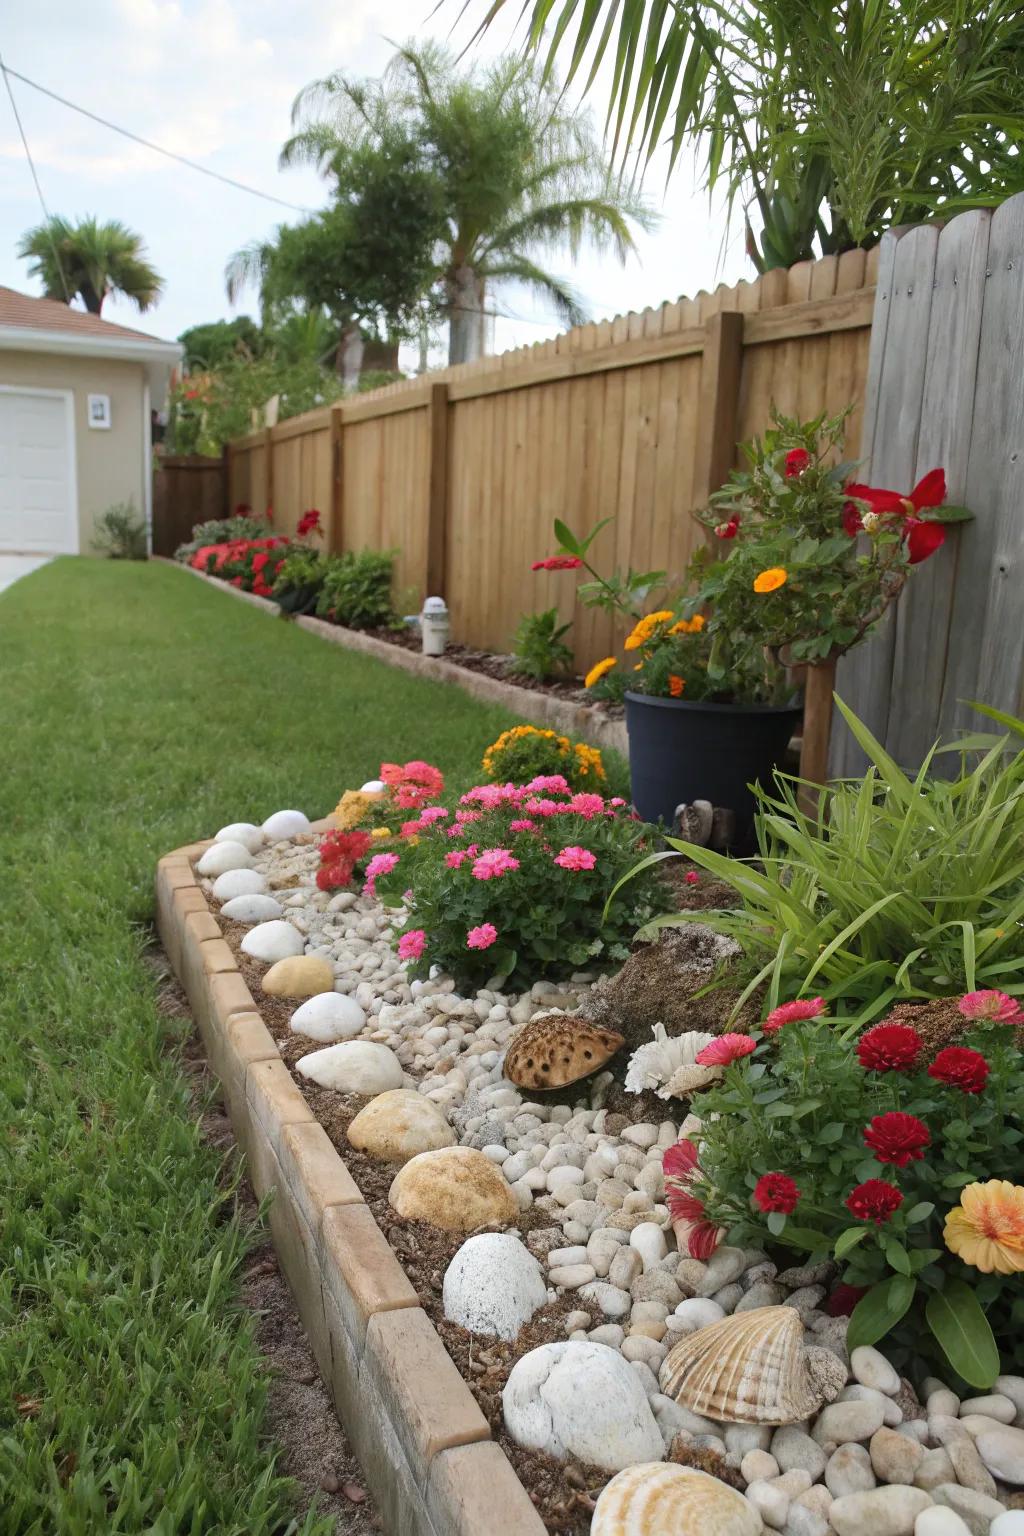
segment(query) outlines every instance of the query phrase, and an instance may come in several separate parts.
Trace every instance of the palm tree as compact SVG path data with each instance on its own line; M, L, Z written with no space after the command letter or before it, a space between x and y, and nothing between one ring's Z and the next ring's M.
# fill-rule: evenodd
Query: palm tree
M761 225L760 247L747 220L747 249L760 271L815 254L874 244L886 227L998 202L1024 187L1024 159L1017 150L1024 133L1024 11L1001 0L845 0L839 5L815 0L651 0L523 0L529 54L543 54L550 70L557 49L568 53L570 82L580 70L590 88L602 63L612 67L607 123L617 156L633 153L642 161L666 146L671 166L687 141L705 155L704 176L709 189L721 180ZM487 0L482 32L509 1Z
M460 75L450 54L438 45L401 47L379 81L358 81L339 71L307 87L296 100L292 119L298 129L282 150L282 165L312 164L334 181L338 197L346 198L352 150L402 132L416 139L439 185L444 215L432 281L449 322L449 362L471 361L484 351L484 320L490 286L507 281L520 282L547 298L567 325L587 319L583 303L572 287L539 262L543 254L567 247L574 259L585 240L624 259L634 247L631 222L647 229L655 222L642 200L614 180L588 115L567 111L552 81L543 81L535 65L517 55Z
M88 216L75 223L58 215L26 232L22 238L17 253L30 261L30 275L42 279L46 297L69 303L77 294L89 312L100 316L105 299L113 292L128 299L143 313L154 305L163 291L163 280L146 259L142 237L117 220L103 222Z

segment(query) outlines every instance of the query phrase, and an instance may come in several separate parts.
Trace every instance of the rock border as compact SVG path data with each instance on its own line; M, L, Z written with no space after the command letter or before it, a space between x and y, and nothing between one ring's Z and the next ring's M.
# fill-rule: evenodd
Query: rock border
M173 850L158 861L156 876L156 926L174 971L186 992L258 1198L274 1191L268 1218L276 1251L337 1415L356 1451L389 1536L481 1536L500 1508L502 1536L546 1536L545 1526L425 1311L339 1154L292 1079L211 911L191 865L211 844L205 840ZM314 834L328 830L330 821L313 823Z
M628 738L624 719L610 718L593 707L528 689L474 672L441 658L423 656L357 631L350 630L304 614L292 622L329 642L429 680L454 684L476 700L506 708L515 716L583 740L603 750L613 750L628 758ZM278 617L282 610L270 600L245 591L167 557L151 557L201 579Z

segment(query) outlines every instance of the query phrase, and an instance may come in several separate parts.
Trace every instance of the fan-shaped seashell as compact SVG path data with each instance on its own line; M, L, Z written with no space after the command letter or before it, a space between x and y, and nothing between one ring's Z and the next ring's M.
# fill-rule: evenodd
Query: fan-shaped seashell
M624 1043L624 1037L612 1030L598 1026L582 1018L553 1010L536 1016L520 1028L509 1044L504 1063L504 1074L515 1086L536 1090L560 1088L585 1077L600 1069Z
M762 1528L760 1516L742 1495L718 1479L700 1471L670 1463L639 1463L618 1473L606 1486L598 1499L591 1522L591 1536L758 1536Z
M679 837L698 846L706 846L711 833L714 813L711 802L704 800L697 800L689 804L683 803L676 807L675 818Z
M721 1422L780 1425L808 1418L822 1406L830 1389L817 1372L813 1373L803 1343L803 1325L797 1312L791 1307L773 1306L738 1312L683 1338L670 1351L660 1370L661 1391L692 1411Z
M705 1087L722 1075L723 1068L696 1066L696 1055L716 1037L706 1032L690 1031L670 1039L661 1023L653 1027L654 1041L637 1049L631 1057L624 1081L625 1089L630 1092L654 1091L659 1097L664 1099Z

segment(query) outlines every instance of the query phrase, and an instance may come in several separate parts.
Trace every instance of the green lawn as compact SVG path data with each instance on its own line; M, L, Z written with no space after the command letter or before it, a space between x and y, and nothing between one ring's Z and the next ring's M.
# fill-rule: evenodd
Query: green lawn
M323 1520L296 1518L293 1490L277 1478L260 1423L268 1384L234 1291L245 1240L218 1179L219 1158L201 1142L142 955L151 942L153 865L162 853L237 819L258 820L285 805L324 815L343 789L374 775L381 759L427 758L463 785L475 777L483 747L510 721L502 712L323 643L169 567L63 560L16 584L0 600L0 1355L0 1531L5 1536L84 1536L323 1532Z

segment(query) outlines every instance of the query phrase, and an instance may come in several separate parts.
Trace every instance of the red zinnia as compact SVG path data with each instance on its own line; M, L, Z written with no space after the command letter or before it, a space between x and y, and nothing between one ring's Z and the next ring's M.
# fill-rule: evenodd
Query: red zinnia
M712 1041L697 1054L695 1060L697 1064L705 1066L726 1066L752 1053L756 1047L756 1043L748 1036L738 1033L725 1033Z
M728 521L718 525L714 529L714 533L719 539L730 540L736 537L738 530L740 521L739 516L734 514Z
M800 1190L792 1178L780 1172L773 1172L759 1178L753 1192L753 1200L764 1213L778 1212L788 1215L795 1209L800 1197Z
M854 538L862 529L862 513L855 501L866 502L872 511L881 516L896 516L902 518L910 565L919 563L937 550L945 541L945 528L940 524L922 521L917 515L921 510L941 506L946 499L946 481L943 469L935 469L925 475L907 496L887 490L856 483L846 486L846 494L854 499L844 504L843 521L845 531Z
M857 1053L860 1064L867 1070L880 1072L893 1071L912 1071L915 1067L924 1043L920 1035L911 1027L906 1025L881 1023L868 1030L860 1039L857 1046Z
M890 1219L903 1203L903 1194L892 1185L880 1179L869 1179L854 1189L844 1203L856 1219L875 1222L878 1227Z
M761 1027L765 1033L771 1034L776 1032L788 1023L813 1019L827 1013L827 1006L823 996L808 1000L798 1000L779 1005L768 1014Z
M790 478L798 477L806 470L810 463L810 455L805 448L794 448L787 452L785 460L785 477Z
M913 1115L894 1111L874 1117L864 1133L865 1146L875 1152L878 1162L903 1167L912 1160L922 1160L924 1149L930 1145L931 1139L927 1126Z
M928 1070L928 1075L937 1080L958 1088L969 1095L983 1092L990 1069L990 1065L984 1056L970 1048L951 1046L940 1051Z
M580 568L583 563L582 558L569 556L553 556L532 563L531 570L535 571L542 570L552 570L575 569Z
M867 1287L854 1286L841 1281L835 1288L822 1305L824 1311L830 1316L849 1316L853 1311L856 1305L867 1291Z

